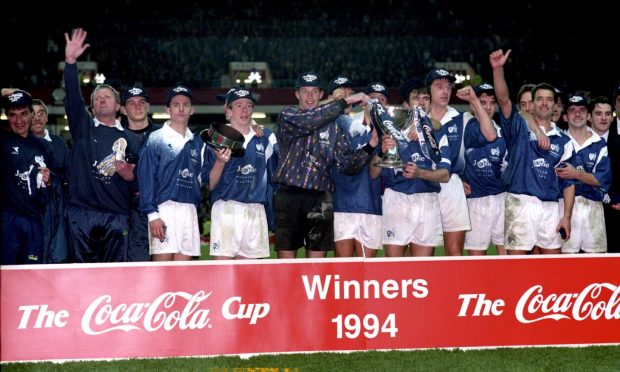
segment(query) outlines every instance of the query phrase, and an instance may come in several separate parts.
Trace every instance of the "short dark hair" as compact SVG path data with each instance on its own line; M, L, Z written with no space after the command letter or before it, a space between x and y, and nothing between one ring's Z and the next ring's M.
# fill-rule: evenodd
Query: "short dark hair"
M43 107L43 111L44 109L46 116L48 113L48 109L44 102L40 99L33 99L32 102L32 106L39 106Z
M614 107L614 106L609 98L605 96L599 96L589 101L588 112L592 113L594 109L597 104L609 104L613 111Z
M521 98L522 95L526 92L532 92L532 91L535 86L534 84L525 84L523 85L522 85L518 92L517 97L517 102L520 102Z
M532 99L534 99L537 91L540 90L547 90L552 91L554 103L556 100L556 91L554 87L550 84L546 83L542 83L535 85L533 89L532 90Z

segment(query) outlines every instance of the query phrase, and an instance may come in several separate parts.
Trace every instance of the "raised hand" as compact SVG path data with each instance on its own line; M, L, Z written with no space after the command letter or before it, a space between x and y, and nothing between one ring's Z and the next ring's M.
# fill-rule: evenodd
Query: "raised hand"
M65 62L71 64L75 63L77 60L90 45L91 44L85 43L87 32L80 28L76 28L72 33L71 39L67 33L64 34L66 43L65 50Z
M476 96L475 92L471 86L467 86L460 89L456 92L456 96L460 99L467 102L472 102Z
M490 63L492 68L495 68L504 66L509 57L511 53L511 49L507 50L508 51L504 54L503 50L499 49L491 53L489 57Z

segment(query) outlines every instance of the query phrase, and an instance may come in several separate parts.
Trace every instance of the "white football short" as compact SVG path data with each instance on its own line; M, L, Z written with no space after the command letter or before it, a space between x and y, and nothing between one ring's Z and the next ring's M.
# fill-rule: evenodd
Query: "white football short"
M334 241L354 239L361 243L363 247L373 249L381 249L382 216L378 215L359 213L334 212Z
M232 200L218 200L213 205L211 210L210 253L213 256L235 257L240 256L248 258L264 258L270 256L270 250L267 219L264 206L259 203L244 203Z
M467 199L471 224L471 230L466 233L465 240L465 249L472 250L486 250L491 242L496 245L504 245L504 218L505 192L498 194L484 197Z
M505 248L508 250L523 250L530 251L535 246L548 249L556 249L562 247L562 241L560 235L556 230L561 215L558 202L548 201L543 201L533 196L528 195L507 193L505 204Z
M437 246L443 244L443 234L441 224L441 217L437 193L423 193L407 195L388 188L385 191L383 197L383 227L382 240L383 244L399 245L404 246L412 243L424 246Z
M605 222L602 202L593 201L582 196L576 196L572 214L571 225L571 235L569 240L565 241L562 247L562 253L577 253L581 250L590 253L603 253L607 252L607 243ZM563 211L563 198L560 201L560 210Z
M444 232L469 231L471 227L467 201L464 191L462 181L458 175L452 174L448 183L441 183L441 190L438 195L441 211L442 228Z
M156 238L152 237L149 230L150 254L180 253L189 256L200 256L200 235L196 208L194 204L182 203L168 200L158 206L159 215L165 224L166 228L165 238L163 242Z

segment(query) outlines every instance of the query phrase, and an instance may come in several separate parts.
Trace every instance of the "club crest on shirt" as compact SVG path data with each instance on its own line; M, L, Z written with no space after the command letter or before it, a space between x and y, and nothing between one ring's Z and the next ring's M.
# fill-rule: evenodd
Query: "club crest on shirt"
M325 144L329 144L329 132L327 128L326 130L319 132L319 138L321 143Z
M555 144L551 144L550 146L550 150L553 152L554 152L558 153L559 151L559 145Z

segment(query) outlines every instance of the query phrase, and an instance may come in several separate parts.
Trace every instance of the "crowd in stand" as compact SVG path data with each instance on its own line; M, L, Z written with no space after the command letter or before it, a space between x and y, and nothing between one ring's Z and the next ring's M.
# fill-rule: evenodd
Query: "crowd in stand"
M291 87L299 71L320 66L325 77L347 72L357 81L379 80L394 88L410 76L421 76L438 62L454 61L467 62L482 76L490 76L488 65L482 63L488 50L507 45L524 52L511 62L520 67L508 78L509 85L514 88L526 82L546 80L566 90L575 90L587 85L601 95L606 86L586 80L582 69L612 67L604 60L595 63L581 55L568 54L574 43L585 42L594 49L604 40L604 36L591 38L562 22L549 26L547 15L553 10L539 4L526 6L502 4L503 12L492 18L480 19L476 9L457 1L400 3L392 1L376 2L349 8L343 16L335 4L321 0L316 0L303 5L278 6L262 1L231 7L226 2L206 5L199 2L186 2L186 6L163 10L161 2L156 1L148 7L115 7L109 4L93 5L91 15L77 23L55 5L44 5L25 22L7 25L7 29L25 27L30 35L43 35L17 44L7 59L0 85L25 87L60 86L62 77L57 64L63 60L61 41L63 31L79 26L90 29L92 42L102 47L86 53L83 60L97 61L100 69L114 86L130 86L140 82L143 86L171 86L181 81L192 87L219 87L231 61L264 61L270 65L276 84Z

